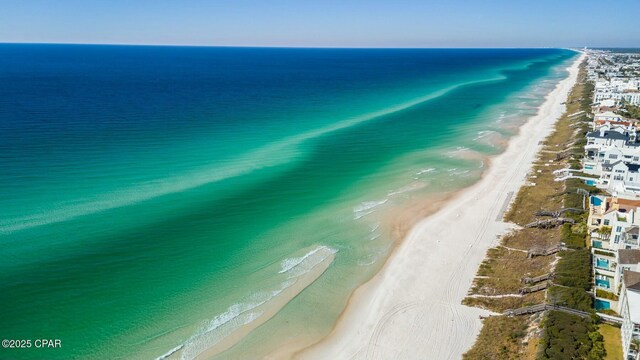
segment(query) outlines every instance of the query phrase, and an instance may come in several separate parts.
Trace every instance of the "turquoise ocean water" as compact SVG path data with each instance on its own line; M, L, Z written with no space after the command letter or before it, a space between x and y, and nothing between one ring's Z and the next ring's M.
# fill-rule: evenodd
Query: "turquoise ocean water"
M392 249L407 209L443 193L457 190L478 180L489 156L500 153L506 141L543 101L546 94L567 74L565 69L577 54L558 49L302 49L44 45L3 44L0 48L0 295L1 338L14 339L62 339L63 349L0 349L0 358L33 359L95 359L175 357L191 358L212 347L236 344L214 358L256 358L284 346L306 346L329 332L354 288L375 273Z

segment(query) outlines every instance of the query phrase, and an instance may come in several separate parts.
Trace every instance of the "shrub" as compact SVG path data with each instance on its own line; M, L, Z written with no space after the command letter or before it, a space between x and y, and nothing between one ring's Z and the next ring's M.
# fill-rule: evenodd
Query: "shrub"
M550 303L588 312L594 312L593 308L592 297L581 288L572 288L553 286L548 289L548 302Z
M556 267L554 282L560 285L579 288L583 290L589 290L592 284L591 277L591 253L586 249L579 249L581 250L562 252L560 254L561 258Z
M615 294L601 289L596 289L596 296L602 298L618 301L619 299L618 295Z
M585 247L586 235L587 235L586 230L588 229L584 226L576 225L572 225L567 223L562 225L562 239L569 248L579 249ZM577 232L573 231L576 230Z
M608 256L613 256L615 255L610 252L596 249L594 249L594 253L599 255Z
M542 350L538 359L584 359L595 360L604 359L605 355L603 339L592 320L575 315L556 311L550 311L547 316L544 322L544 335L541 342Z

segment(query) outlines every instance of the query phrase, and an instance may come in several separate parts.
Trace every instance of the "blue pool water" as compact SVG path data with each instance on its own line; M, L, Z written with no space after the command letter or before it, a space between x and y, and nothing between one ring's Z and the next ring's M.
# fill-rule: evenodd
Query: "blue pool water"
M610 288L610 284L608 280L598 279L596 279L595 282L597 286L606 288Z
M611 302L603 300L597 299L595 301L595 309L598 310L607 310L611 308L610 303Z
M608 269L609 267L609 260L598 258L596 261L596 266L600 268Z
M591 204L592 204L596 206L600 206L603 200L597 197L593 196L590 198Z
M593 180L585 180L585 184L592 186L595 186L595 181Z
M598 248L602 248L602 242L600 241L595 241L594 239L593 243L593 247Z

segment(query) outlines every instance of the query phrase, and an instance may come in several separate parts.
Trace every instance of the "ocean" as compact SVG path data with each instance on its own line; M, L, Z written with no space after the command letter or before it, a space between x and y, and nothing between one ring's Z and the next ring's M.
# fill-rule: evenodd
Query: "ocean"
M286 348L297 349L318 341L330 331L355 288L373 276L408 229L442 197L474 183L523 122L535 113L547 94L567 73L565 69L578 53L561 49L322 49L0 44L0 314L2 339L60 339L63 348L0 349L0 358L31 359L128 359L179 358L252 359Z

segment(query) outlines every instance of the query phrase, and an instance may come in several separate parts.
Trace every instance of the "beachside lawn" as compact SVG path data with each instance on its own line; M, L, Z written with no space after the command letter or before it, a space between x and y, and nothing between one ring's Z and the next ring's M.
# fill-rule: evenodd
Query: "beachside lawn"
M599 327L599 333L603 336L604 340L604 344L606 352L606 360L617 360L623 358L623 354L621 340L621 333L620 328L607 324L601 324Z

